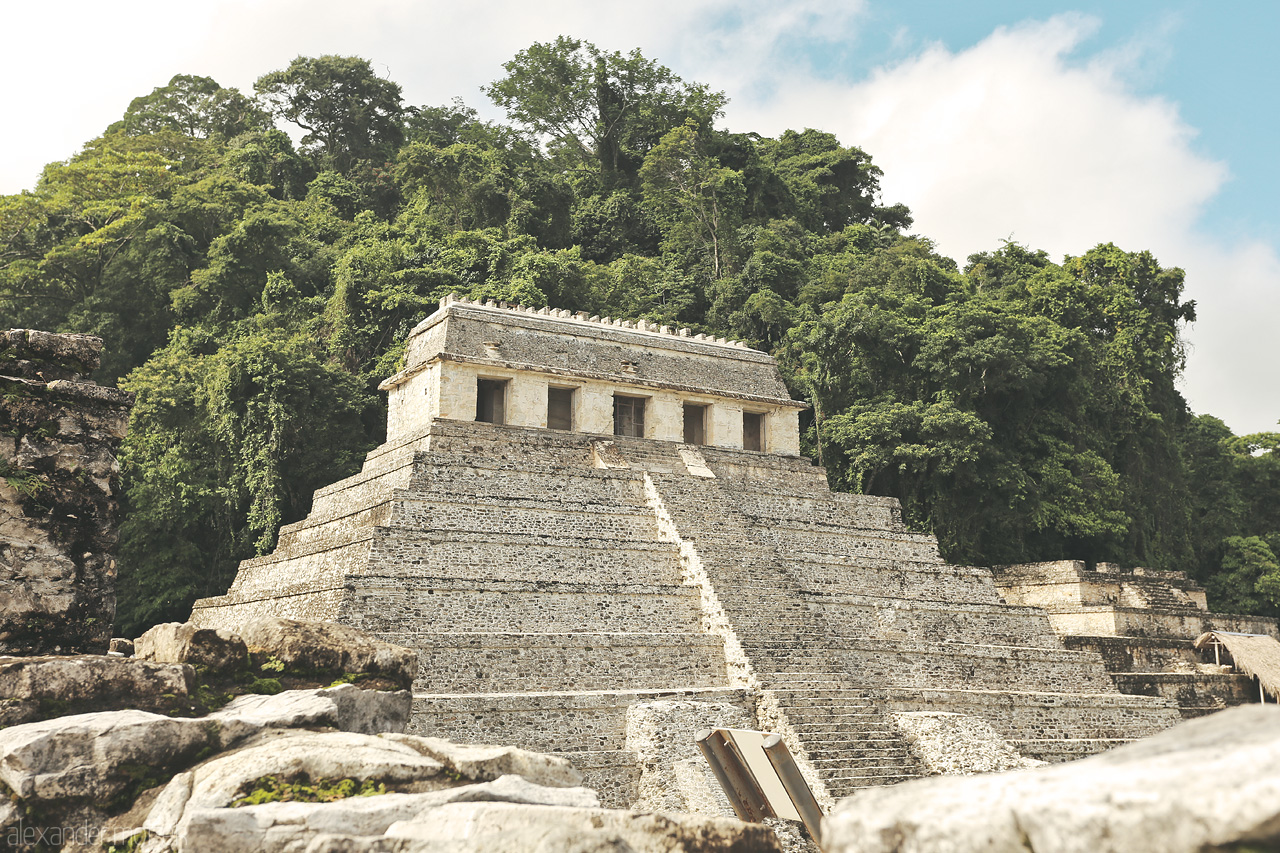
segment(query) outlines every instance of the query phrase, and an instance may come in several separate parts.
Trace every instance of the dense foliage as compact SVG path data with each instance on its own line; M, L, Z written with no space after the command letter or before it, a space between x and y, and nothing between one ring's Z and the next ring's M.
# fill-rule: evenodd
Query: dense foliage
M969 258L963 269L914 234L906 207L880 203L879 170L866 153L818 130L788 131L774 139L716 129L724 97L638 54L609 53L564 37L520 52L486 92L510 117L510 124L483 122L464 103L414 109L362 59L328 56L302 59L258 79L253 98L203 77L181 75L130 104L122 119L69 160L48 165L34 191L0 198L0 312L8 325L98 334L109 342L100 380L136 391L138 401L122 456L128 491L122 542L122 630L128 635L157 620L185 617L194 598L225 590L240 559L270 551L280 524L305 516L313 489L352 472L382 436L385 410L375 385L396 368L407 331L448 292L682 325L743 340L777 354L793 391L814 406L804 421L806 450L826 465L836 488L900 497L911 523L936 531L948 559L983 564L1072 557L1188 570L1207 584L1216 607L1275 613L1280 602L1280 433L1238 437L1212 416L1192 416L1174 384L1184 364L1179 332L1195 308L1182 300L1182 273L1143 253L1102 245L1059 262L1012 242Z

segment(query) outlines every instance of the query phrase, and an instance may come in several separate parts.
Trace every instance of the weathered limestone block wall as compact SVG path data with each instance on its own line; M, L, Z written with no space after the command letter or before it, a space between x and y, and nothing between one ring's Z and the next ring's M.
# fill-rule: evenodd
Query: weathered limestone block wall
M81 377L98 367L102 340L84 335L61 335L32 330L11 330L0 333L0 520L0 654L103 653L108 647L115 610L116 545L120 482L115 452L125 435L132 394L100 386Z

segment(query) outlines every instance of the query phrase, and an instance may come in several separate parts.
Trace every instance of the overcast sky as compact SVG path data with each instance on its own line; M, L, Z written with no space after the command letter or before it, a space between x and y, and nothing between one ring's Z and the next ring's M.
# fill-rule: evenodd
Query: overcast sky
M442 104L458 96L490 117L500 118L478 89L501 74L501 63L529 44L567 33L621 51L637 47L683 76L724 90L731 99L724 125L771 135L789 128L819 127L865 149L884 170L884 202L910 205L920 232L957 260L1010 239L1060 258L1108 240L1128 250L1151 249L1163 264L1187 270L1187 297L1197 300L1199 319L1186 333L1191 347L1184 390L1194 411L1219 416L1238 433L1275 430L1280 419L1280 212L1280 165L1277 156L1280 2L1143 2L836 0L659 0L626 4L581 0L458 2L427 0L220 0L29 3L5 0L6 48L0 56L0 194L32 188L44 162L66 158L122 114L130 101L180 73L204 75L251 93L254 79L299 55L358 54L401 85L410 104Z

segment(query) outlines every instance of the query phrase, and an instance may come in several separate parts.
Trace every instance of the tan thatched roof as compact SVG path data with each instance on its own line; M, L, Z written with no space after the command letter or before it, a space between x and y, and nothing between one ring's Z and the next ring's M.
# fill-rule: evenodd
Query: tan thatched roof
M1270 635L1246 634L1216 631L1211 631L1203 634L1195 640L1195 646L1198 650L1214 639L1226 648L1233 660L1236 668L1247 675L1256 677L1263 688L1275 698L1280 699L1280 642Z

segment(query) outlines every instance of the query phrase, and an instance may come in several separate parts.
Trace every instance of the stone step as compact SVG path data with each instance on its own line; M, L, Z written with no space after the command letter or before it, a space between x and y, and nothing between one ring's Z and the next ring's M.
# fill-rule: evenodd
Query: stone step
M597 469L588 465L572 466L541 463L535 458L524 457L518 464L482 455L436 453L415 462L412 476L405 488L419 494L475 494L485 496L527 497L531 495L574 495L577 499L643 506L643 473L625 469Z
M1009 740L1010 745L1021 754L1027 757L1054 763L1074 760L1103 752L1133 742L1132 738L1081 738L1076 738Z
M671 686L656 690L625 689L602 691L579 690L483 693L415 693L409 733L444 737L460 742L509 744L544 752L625 750L627 708L634 703L664 700L727 703L748 709L752 704L747 692L741 688Z
M525 691L643 689L657 690L668 686L711 687L728 686L722 640L703 634L635 633L462 633L380 632L378 637L419 651L416 691L439 693L487 693L516 690Z
M909 754L909 749L900 745L894 745L899 741L886 738L874 741L852 740L846 736L835 739L825 740L807 736L804 740L804 747L810 756L834 756L846 754L864 756L880 755L889 758L901 757Z
M931 710L942 708L983 718L1007 739L1023 738L1038 732L1050 739L1090 737L1129 739L1151 735L1181 721L1177 709L1168 700L1121 694L1098 694L946 689L900 689L888 691L891 707L904 711Z
M854 779L833 781L827 784L828 790L836 800L854 795L863 790L880 787L887 787L914 780L921 777L917 775L896 775L867 780Z
M823 749L855 743L866 749L887 749L896 750L902 748L902 740L898 733L884 728L860 727L856 726L840 727L809 728L801 724L791 726L804 740L805 744L823 745Z
M847 772L829 770L822 775L825 782L833 788L843 785L847 788L875 788L882 785L895 785L901 781L906 781L920 778L919 772L861 772L854 770Z
M366 577L347 594L350 608L363 614L357 626L369 631L392 631L404 625L429 625L457 632L575 632L601 633L622 632L639 625L652 632L701 633L698 591L690 587L674 585L543 582L518 582L499 580L460 581L446 578L403 578L393 576L376 578Z
M829 758L821 755L816 758L812 753L808 755L809 764L823 776L834 774L850 774L873 775L897 773L918 773L919 767L910 755L885 756L874 754L863 756L852 753L835 756Z
M936 643L941 638L963 644L1061 649L1061 642L1039 609L993 604L957 604L952 601L869 595L849 596L806 591L802 594L805 602L818 610L832 637L877 639L890 634L918 644Z
M812 496L799 496L746 494L741 502L744 514L754 522L767 524L777 519L791 526L820 525L868 530L906 532L896 520L894 511L888 505L868 503L864 506L833 500L834 495Z
M441 500L435 495L419 497L397 493L392 503L393 509L388 525L406 530L439 531L534 536L572 537L656 541L660 540L656 517L642 505L637 507L603 506L586 503L563 504L559 502L523 500L518 506L508 502L488 500L458 501Z
M494 580L532 582L554 582L679 585L681 580L678 552L667 542L643 540L608 541L599 539L558 537L527 537L503 535L469 535L456 532L436 535L381 535L374 543L374 564L383 575L392 567L407 577L451 577L463 580Z
M907 749L877 748L863 749L847 745L841 748L825 747L815 747L807 750L810 762L818 767L837 766L843 763L850 762L860 765L871 763L883 763L909 760L910 754Z
M322 517L312 515L302 521L281 527L277 540L276 551L289 553L313 551L339 543L367 536L372 527L386 524L391 517L393 509L389 493L384 493L367 506L345 505L339 510Z
M385 502L394 489L407 487L413 475L413 453L408 453L387 458L386 464L364 470L357 474L314 492L311 509L307 518L285 529L300 529L325 523L333 519L350 515L354 512Z

